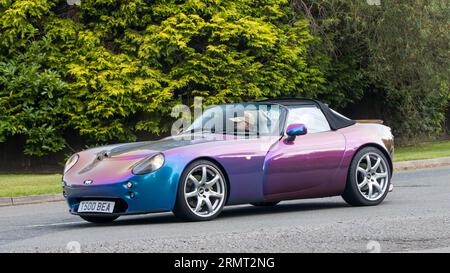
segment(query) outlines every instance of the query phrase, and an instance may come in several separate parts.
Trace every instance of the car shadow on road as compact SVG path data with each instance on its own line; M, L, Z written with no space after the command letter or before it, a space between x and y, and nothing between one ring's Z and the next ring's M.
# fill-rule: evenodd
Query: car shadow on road
M287 203L281 203L275 206L262 207L258 207L250 205L243 205L226 207L217 220L236 217L236 218L260 215L278 214L285 213L307 211L336 209L350 206L344 202L309 202L295 203L289 202ZM94 227L122 226L131 225L142 225L163 224L184 223L188 224L190 223L177 218L171 213L158 213L156 214L151 214L135 217L123 217L111 223L103 224L81 223L80 222L69 226L73 228Z
M341 208L350 206L344 202L303 202L301 203L281 203L277 205L273 206L266 206L258 207L250 205L243 207L230 207L223 211L219 218L238 217L255 215L270 214L275 214L306 211L320 210Z

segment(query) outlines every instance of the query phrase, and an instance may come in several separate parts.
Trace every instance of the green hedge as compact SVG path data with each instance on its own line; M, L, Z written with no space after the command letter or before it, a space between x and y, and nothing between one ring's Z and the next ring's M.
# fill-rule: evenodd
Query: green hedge
M191 103L194 96L203 96L206 104L277 97L298 96L319 98L339 109L363 98L375 94L382 99L376 102L386 107L387 123L393 126L397 135L414 137L418 132L431 135L441 132L449 91L448 77L450 73L449 56L448 6L442 5L446 0L382 1L382 7L368 6L365 1L247 0L234 1L222 0L81 0L81 6L69 6L65 0L0 0L0 143L16 136L26 137L26 144L22 151L29 155L43 155L61 150L68 145L67 135L77 135L87 144L135 140L142 132L159 134L170 128L169 114L173 105L180 102Z
M287 1L272 0L220 1L197 0L193 1L93 0L82 0L80 7L67 5L65 1L48 0L26 1L7 1L1 0L0 32L0 142L19 134L27 137L25 154L40 155L61 150L65 145L64 132L74 131L89 142L134 141L139 131L159 133L167 129L170 124L162 122L176 102L189 101L194 96L203 96L207 104L283 96L313 96L320 91L323 75L308 59L308 49L315 39L308 31L308 22L293 13Z

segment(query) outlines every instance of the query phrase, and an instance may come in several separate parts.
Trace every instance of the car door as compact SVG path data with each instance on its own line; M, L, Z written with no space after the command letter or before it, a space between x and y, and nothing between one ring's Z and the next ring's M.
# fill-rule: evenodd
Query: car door
M291 142L286 141L287 137L282 137L269 151L266 157L264 169L264 194L266 199L287 199L325 196L333 194L333 179L340 166L345 150L345 137L337 130L331 130L327 120L320 109L314 105L302 105L298 106L290 107L286 121L285 128L291 124L304 124L309 132L305 135L297 136L295 140Z

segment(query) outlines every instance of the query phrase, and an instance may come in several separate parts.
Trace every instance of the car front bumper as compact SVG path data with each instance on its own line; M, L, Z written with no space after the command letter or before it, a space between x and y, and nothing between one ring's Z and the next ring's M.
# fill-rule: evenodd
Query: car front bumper
M173 210L178 186L178 175L174 174L170 168L162 168L152 174L132 176L124 181L115 183L95 185L87 185L71 184L70 181L63 181L63 193L68 204L70 213L78 215L99 215L104 213L78 213L78 208L81 201L93 200L102 201L114 201L115 205L113 213L109 213L104 215L128 215L167 211ZM126 186L131 181L131 187Z

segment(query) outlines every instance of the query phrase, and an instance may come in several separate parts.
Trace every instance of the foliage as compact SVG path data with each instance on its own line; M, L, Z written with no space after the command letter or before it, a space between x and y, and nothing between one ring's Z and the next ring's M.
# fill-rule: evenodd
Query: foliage
M450 12L447 0L382 0L380 6L371 6L361 0L244 0L240 1L224 0L82 0L80 6L69 6L65 0L0 0L0 143L18 135L26 139L25 154L43 155L61 150L78 137L87 145L120 141L133 141L143 134L161 134L170 127L169 113L173 105L180 102L191 104L194 96L203 96L206 104L277 97L300 96L323 99L334 107L342 108L369 99L383 109L383 117L394 129L397 136L412 138L422 134L433 136L441 131L449 96Z
M380 6L372 6L363 1L351 1L345 0L321 1L293 0L293 7L300 14L309 18L313 34L321 38L322 43L316 47L315 54L321 57L321 70L326 76L325 88L329 91L323 99L341 107L357 103L363 98L383 109L383 117L393 128L396 135L406 139L421 136L432 136L442 131L445 111L449 101L450 59L450 7L447 0L382 0Z
M372 60L369 67L372 81L385 90L385 99L387 114L391 116L391 120L397 124L397 131L402 132L404 137L413 137L421 133L430 134L436 134L442 130L445 116L445 110L448 105L450 94L450 8L447 0L428 0L404 1L386 1L381 15L383 19L374 29L374 39L369 42L372 55Z
M66 106L67 84L61 80L60 76L56 71L42 68L43 55L39 53L37 43L32 43L27 52L19 54L13 58L4 62L0 62L0 85L2 88L0 92L0 141L4 141L8 135L26 135L26 143L25 154L33 154L42 155L46 153L58 151L64 147L64 140L58 132L65 127L63 113Z
M50 0L0 0L0 112L0 142L15 135L26 135L25 154L40 155L61 150L67 143L67 134L77 134L89 143L135 140L139 132L160 133L169 128L167 118L171 108L177 102L191 102L193 96L203 96L208 104L282 96L314 96L322 91L323 76L318 68L309 61L308 49L314 39L309 33L307 21L296 17L286 0L239 1L219 0L190 0L186 1L164 0L149 1L139 0L82 0L80 6L68 6L66 1Z

